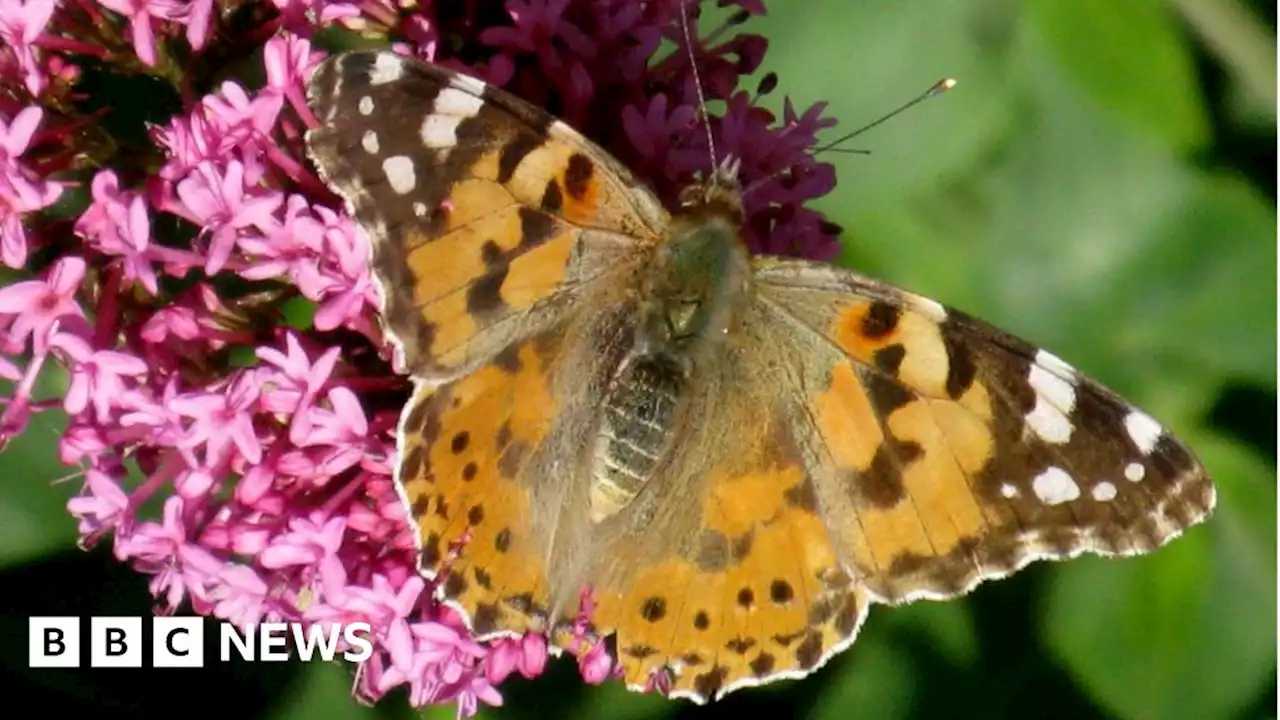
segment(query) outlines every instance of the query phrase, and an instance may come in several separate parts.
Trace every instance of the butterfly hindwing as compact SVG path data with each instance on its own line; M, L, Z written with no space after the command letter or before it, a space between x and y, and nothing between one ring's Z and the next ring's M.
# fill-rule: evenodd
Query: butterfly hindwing
M1202 466L1184 446L1146 414L1055 357L966 314L838 268L802 261L758 260L758 296L790 330L776 336L804 360L791 379L800 404L813 408L811 426L824 468L813 474L818 503L855 568L877 600L899 602L920 597L949 598L983 580L1003 576L1036 559L1072 557L1086 551L1106 555L1131 555L1157 548L1209 515L1215 492Z
M686 408L676 429L678 439L661 461L656 480L645 485L633 500L602 526L598 560L589 577L597 605L592 619L597 633L613 633L624 680L633 688L644 688L654 673L667 672L669 694L704 703L736 689L809 673L853 639L866 613L867 593L844 568L831 534L814 504L804 446L794 431L800 419L775 375L791 361L771 339L766 316L758 306L743 303L733 326L691 369L682 393Z
M583 380L592 371L586 346L573 338L584 329L570 322L516 344L467 375L435 387L418 386L400 426L401 462L396 472L419 537L421 570L432 580L444 575L439 596L461 610L478 638L544 630L551 615L573 598L553 594L554 589L572 586L571 568L589 546L585 544L586 522L571 466L576 439L589 432L591 392L597 385Z

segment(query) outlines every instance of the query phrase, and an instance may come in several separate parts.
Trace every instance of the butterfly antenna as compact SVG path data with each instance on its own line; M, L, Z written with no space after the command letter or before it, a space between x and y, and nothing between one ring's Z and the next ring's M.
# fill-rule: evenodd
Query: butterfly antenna
M712 172L711 177L714 184L719 178L719 162L707 110L707 105L693 48L693 42L686 1L682 0L679 4L681 16L681 24L695 84L695 89L699 103L699 110L702 116L711 159Z
M952 78L944 78L934 84L924 92L892 111L871 122L816 149L811 153L815 157L824 152L833 151L838 152L843 150L835 146L872 129L918 104L926 100L941 94L955 87L957 81ZM742 191L743 198L782 174L791 170L791 168L782 168L770 175L757 180ZM849 150L845 152L856 152L869 155L869 151Z
M918 104L924 101L937 96L955 87L957 81L952 78L944 78L934 84L924 92L895 109L875 120L814 150L813 155L835 149L840 144L870 130L895 117Z

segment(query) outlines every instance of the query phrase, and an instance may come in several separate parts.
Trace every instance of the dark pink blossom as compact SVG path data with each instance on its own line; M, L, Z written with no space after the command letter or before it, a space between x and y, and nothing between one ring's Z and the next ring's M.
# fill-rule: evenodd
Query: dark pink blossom
M210 590L210 600L215 603L213 611L216 616L231 622L240 628L262 623L270 606L270 588L258 573L248 567L241 565L227 565L223 569L219 578L222 584Z
M108 170L97 174L92 183L94 202L81 216L76 225L77 232L104 255L119 257L125 280L139 283L150 293L158 293L158 287L154 261L161 259L175 260L180 253L151 245L151 222L149 206L145 198L137 193L119 193L117 177Z
M317 27L323 27L340 20L360 17L361 9L358 3L335 2L328 0L272 0L272 3L281 11L284 28L305 38Z
M265 568L274 569L295 565L313 565L337 552L341 545L346 526L345 520L340 517L326 519L316 518L299 518L290 522L288 531L278 536L273 543L263 550L258 559Z
M548 660L548 648L546 638L539 634L529 633L517 639L512 638L504 639L495 642L486 658L485 671L487 680L493 685L498 685L513 672L517 671L526 678L532 678L542 673Z
M151 585L153 596L166 595L167 607L177 607L183 597L190 594L203 595L204 583L209 578L201 572L198 564L188 567L188 540L184 517L184 501L176 495L166 500L163 507L163 520L158 523L149 521L138 524L132 533L118 542L116 552L121 559L131 559L139 567L154 575Z

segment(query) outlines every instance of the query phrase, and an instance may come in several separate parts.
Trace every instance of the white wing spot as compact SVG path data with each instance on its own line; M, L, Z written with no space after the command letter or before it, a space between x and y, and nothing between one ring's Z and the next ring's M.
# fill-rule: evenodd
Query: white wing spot
M433 113L458 116L464 118L471 117L477 114L484 104L484 100L480 96L454 87L449 87L440 92L433 103Z
M1132 482L1140 482L1145 476L1145 468L1141 463L1132 462L1125 466L1124 473L1126 478Z
M1115 485L1107 481L1103 481L1096 484L1091 492L1094 500L1102 502L1108 501L1114 499L1117 494L1117 489Z
M1127 432L1137 447L1144 455L1151 453L1163 432L1162 427L1150 416L1138 410L1133 410L1125 417L1124 424Z
M451 115L432 114L426 117L420 129L420 137L424 145L433 148L452 148L457 143L456 129L463 118Z
M412 207L414 212L415 216L421 218L426 216L427 212L427 207L425 203L419 202L414 202Z
M393 82L401 77L404 67L404 63L402 59L391 53L381 53L377 57L370 72L370 84L375 86Z
M358 103L358 110L360 114L366 116L371 115L374 109L374 102L372 98L368 96L363 96Z
M1078 486L1067 472L1055 466L1051 466L1034 478L1032 485L1035 493L1040 500L1049 505L1055 505L1075 500L1079 497L1080 491Z
M380 148L377 133L373 130L366 130L363 134L361 143L363 148L370 154L377 154Z
M1001 485L1000 491L1002 496L1006 498L1012 498L1018 496L1019 492L1016 486L1006 483Z
M455 74L450 81L451 86L455 87L479 98L485 90L486 84L482 81L469 75L461 74Z
M416 184L415 170L412 160L406 156L401 155L391 157L384 160L382 167L388 183L397 194L404 195L412 191Z
M1038 365L1032 365L1028 377L1029 384L1036 393L1036 404L1025 420L1029 428L1044 441L1055 444L1068 442L1074 429L1067 415L1074 409L1076 400L1074 387L1067 381Z
M926 297L920 296L913 296L915 308L923 314L930 320L936 323L940 323L946 320L947 316L947 312L944 306L936 301Z
M1042 349L1038 351L1035 360L1037 364L1060 376L1067 377L1072 377L1075 373L1075 369L1070 365L1054 354Z

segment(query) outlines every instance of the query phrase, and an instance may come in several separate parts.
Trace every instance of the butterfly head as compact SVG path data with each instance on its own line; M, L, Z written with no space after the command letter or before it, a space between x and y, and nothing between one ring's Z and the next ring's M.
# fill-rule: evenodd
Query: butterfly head
M679 211L686 214L701 214L718 213L739 221L742 217L741 185L739 175L741 164L740 158L730 155L716 165L707 177L693 182L683 188L678 197Z

